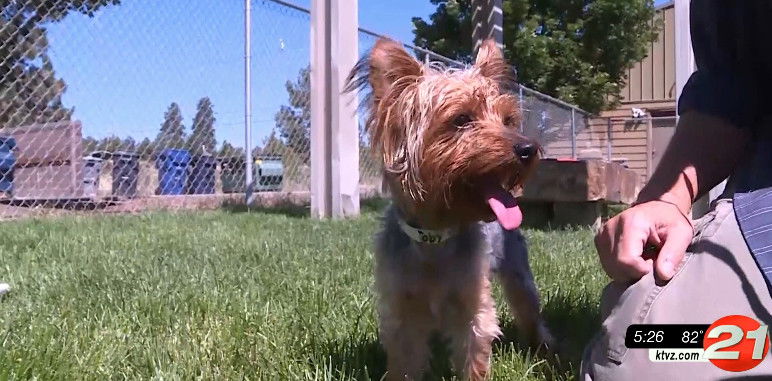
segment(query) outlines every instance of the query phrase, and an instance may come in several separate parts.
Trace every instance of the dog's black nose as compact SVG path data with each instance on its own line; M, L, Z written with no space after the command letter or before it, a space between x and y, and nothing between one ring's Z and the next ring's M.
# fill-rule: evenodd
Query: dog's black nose
M514 145L514 151L517 156L523 161L527 161L533 158L537 154L538 150L537 146L530 142L521 142Z

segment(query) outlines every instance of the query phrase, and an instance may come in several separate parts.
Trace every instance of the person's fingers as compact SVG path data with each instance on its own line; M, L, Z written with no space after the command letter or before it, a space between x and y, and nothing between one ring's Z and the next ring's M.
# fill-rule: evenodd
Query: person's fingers
M620 264L618 257L618 244L623 233L621 218L618 216L607 221L595 237L594 241L602 267L608 276L615 280L627 280L631 277L635 276L634 271L630 272L626 265Z
M637 280L652 270L652 262L647 260L642 257L644 247L649 240L649 229L635 220L630 219L625 222L618 239L618 243L616 253L612 253L616 256L617 262L621 267L618 271L618 275L626 278L616 280Z
M657 276L664 280L670 280L675 274L677 265L679 264L692 240L693 234L690 228L681 226L674 226L668 230L667 236L656 258L655 265L655 269Z
M630 280L636 281L652 271L652 264L653 266L652 259L646 260L639 256L632 257L619 257L619 264L623 266L619 269L619 275L614 279L627 281Z

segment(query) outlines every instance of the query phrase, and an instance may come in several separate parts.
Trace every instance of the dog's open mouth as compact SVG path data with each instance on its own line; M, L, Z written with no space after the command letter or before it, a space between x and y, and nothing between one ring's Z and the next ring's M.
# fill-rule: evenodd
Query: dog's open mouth
M516 199L511 193L503 188L498 182L492 181L488 181L482 187L483 196L498 221L504 229L511 230L519 228L522 222L523 216Z

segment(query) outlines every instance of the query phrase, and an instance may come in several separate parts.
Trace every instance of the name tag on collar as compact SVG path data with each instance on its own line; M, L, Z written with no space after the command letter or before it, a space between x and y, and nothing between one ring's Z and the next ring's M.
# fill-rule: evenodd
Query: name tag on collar
M426 243L432 244L436 244L442 242L443 240L443 236L444 235L431 232L426 232L422 230L417 230L417 232L420 237L421 242Z
M399 222L399 226L404 233L414 241L427 244L440 244L456 235L456 229L432 230L415 228L409 225L404 221L400 219Z

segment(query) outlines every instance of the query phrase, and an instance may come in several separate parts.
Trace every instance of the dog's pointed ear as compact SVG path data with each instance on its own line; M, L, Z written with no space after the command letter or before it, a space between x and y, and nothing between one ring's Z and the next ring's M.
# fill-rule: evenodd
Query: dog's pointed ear
M370 53L369 60L370 65L369 76L369 81L376 99L381 99L390 87L399 80L406 77L419 77L422 73L422 66L419 62L406 52L400 43L386 38L381 38L376 43Z
M516 76L513 68L507 62L501 50L493 39L486 39L481 45L478 51L475 66L482 75L492 79L501 85L506 88L510 88L514 86L516 81Z

